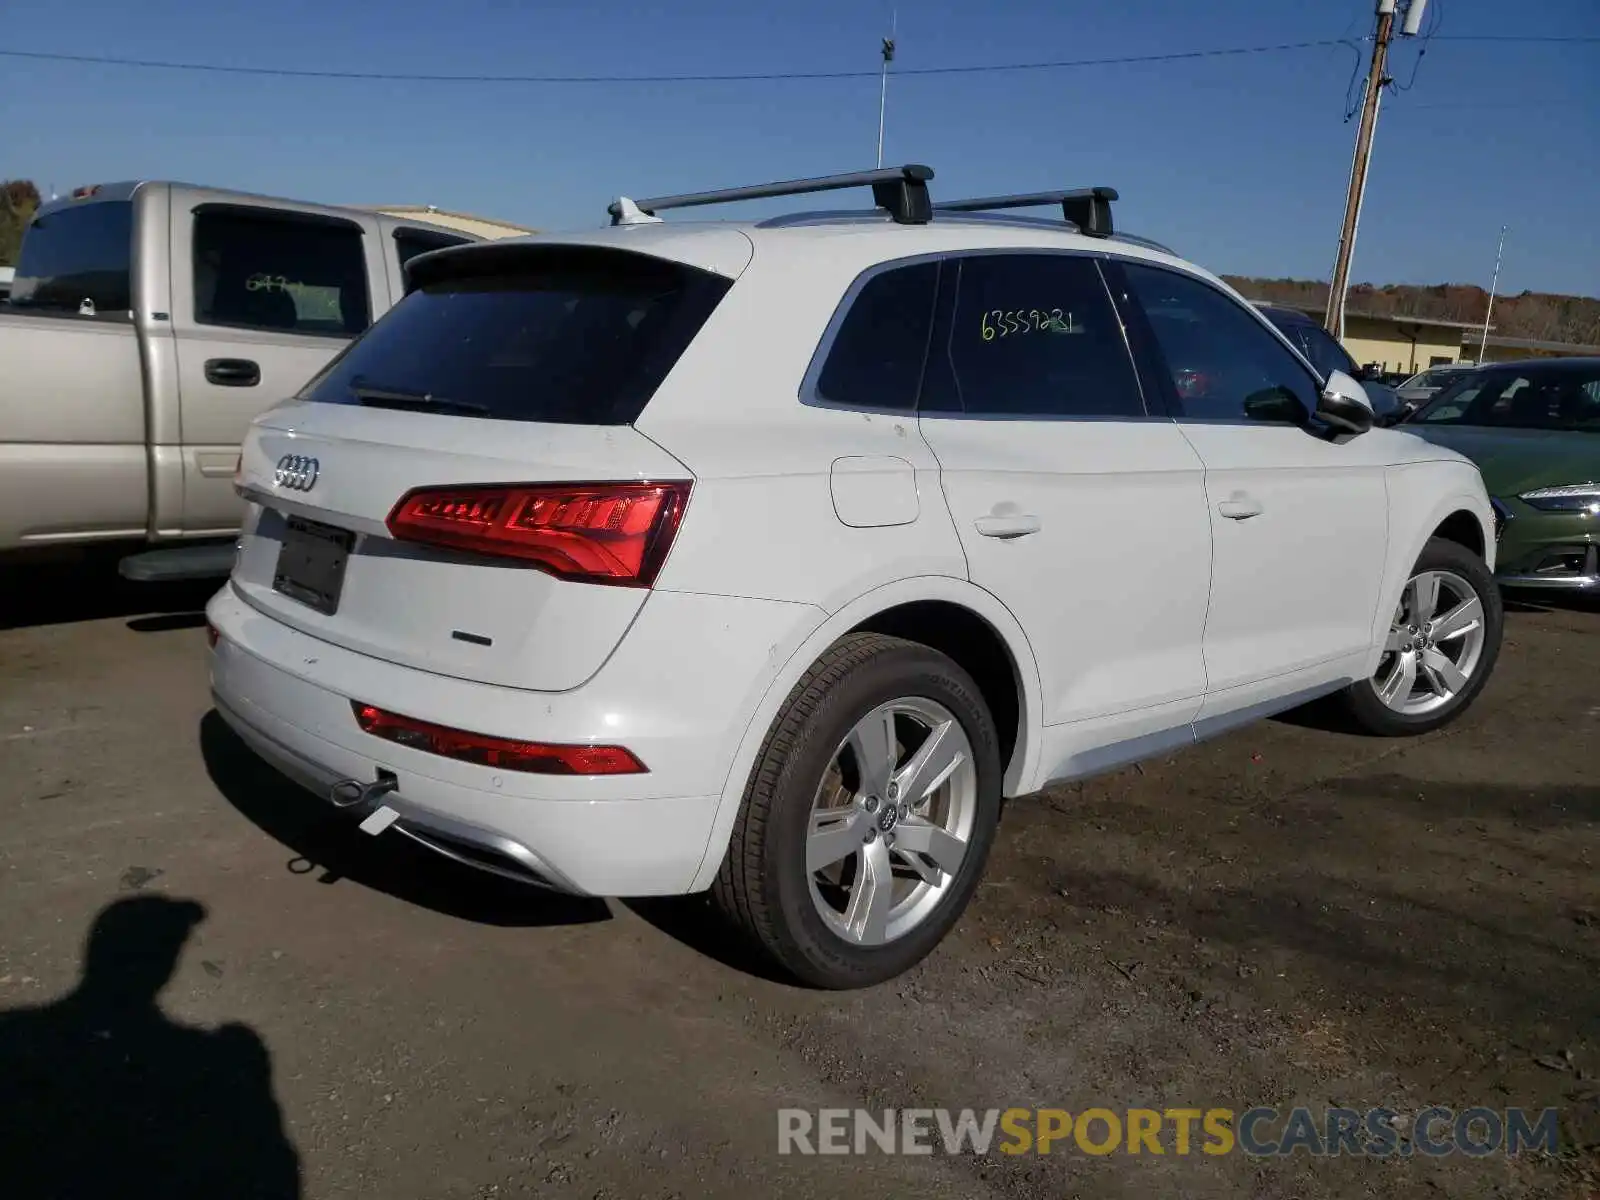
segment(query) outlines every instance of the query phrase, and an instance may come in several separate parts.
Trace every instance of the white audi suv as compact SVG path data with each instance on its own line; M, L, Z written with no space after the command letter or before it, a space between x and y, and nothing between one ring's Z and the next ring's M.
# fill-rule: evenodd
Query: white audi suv
M609 228L443 249L410 262L411 293L306 386L254 422L236 480L249 507L231 579L208 606L211 680L218 712L256 752L377 836L404 836L467 864L547 888L606 897L710 892L727 919L796 978L821 987L862 986L896 975L926 955L955 923L976 888L1004 800L1184 746L1258 718L1336 693L1359 724L1379 736L1424 732L1459 716L1488 679L1501 641L1493 514L1477 469L1454 452L1373 424L1360 384L1317 372L1253 307L1213 276L1152 243L1113 232L1111 188L933 204L925 166L614 204ZM874 207L735 222L667 222L655 214L692 205L869 187Z

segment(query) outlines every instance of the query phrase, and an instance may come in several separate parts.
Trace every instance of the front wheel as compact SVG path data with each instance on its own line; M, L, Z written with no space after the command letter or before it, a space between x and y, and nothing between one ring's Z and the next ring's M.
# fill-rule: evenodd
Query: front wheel
M907 970L932 950L959 918L977 886L997 825L1001 784L997 733L978 687L954 661L926 646L877 634L855 634L836 643L792 690L757 758L712 896L725 915L789 973L814 986L844 988L875 984Z
M1457 543L1434 537L1427 543L1406 584L1387 634L1383 653L1372 678L1352 685L1343 693L1345 704L1356 722L1367 732L1382 736L1414 735L1438 728L1457 718L1474 700L1488 680L1500 650L1504 611L1498 585L1481 558Z

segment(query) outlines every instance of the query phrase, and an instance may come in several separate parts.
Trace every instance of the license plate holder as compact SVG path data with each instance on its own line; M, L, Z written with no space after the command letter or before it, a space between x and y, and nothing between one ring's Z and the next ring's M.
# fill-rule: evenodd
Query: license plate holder
M334 615L338 609L347 562L354 538L352 532L297 517L290 517L287 522L275 569L272 589L326 615Z

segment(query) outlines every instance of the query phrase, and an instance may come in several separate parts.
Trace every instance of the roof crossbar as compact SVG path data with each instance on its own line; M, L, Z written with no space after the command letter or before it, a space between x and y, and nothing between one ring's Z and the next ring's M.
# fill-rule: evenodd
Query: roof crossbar
M943 202L933 205L934 211L974 212L1033 207L1060 204L1065 220L1075 225L1083 235L1100 238L1110 237L1114 231L1110 204L1119 198L1118 191L1109 187L1088 188L981 198Z
M612 225L646 223L658 219L655 214L663 210L870 186L876 206L887 209L895 222L902 224L927 224L931 218L932 207L927 185L934 175L933 168L918 163L905 166L695 193L648 198L635 201L621 196L608 207Z

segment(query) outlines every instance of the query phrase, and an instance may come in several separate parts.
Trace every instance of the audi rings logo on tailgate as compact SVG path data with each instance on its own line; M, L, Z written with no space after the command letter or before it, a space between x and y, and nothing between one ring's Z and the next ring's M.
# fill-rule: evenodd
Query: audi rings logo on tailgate
M311 490L317 481L319 470L318 458L300 455L284 455L277 462L274 474L274 482L277 487L305 492Z

